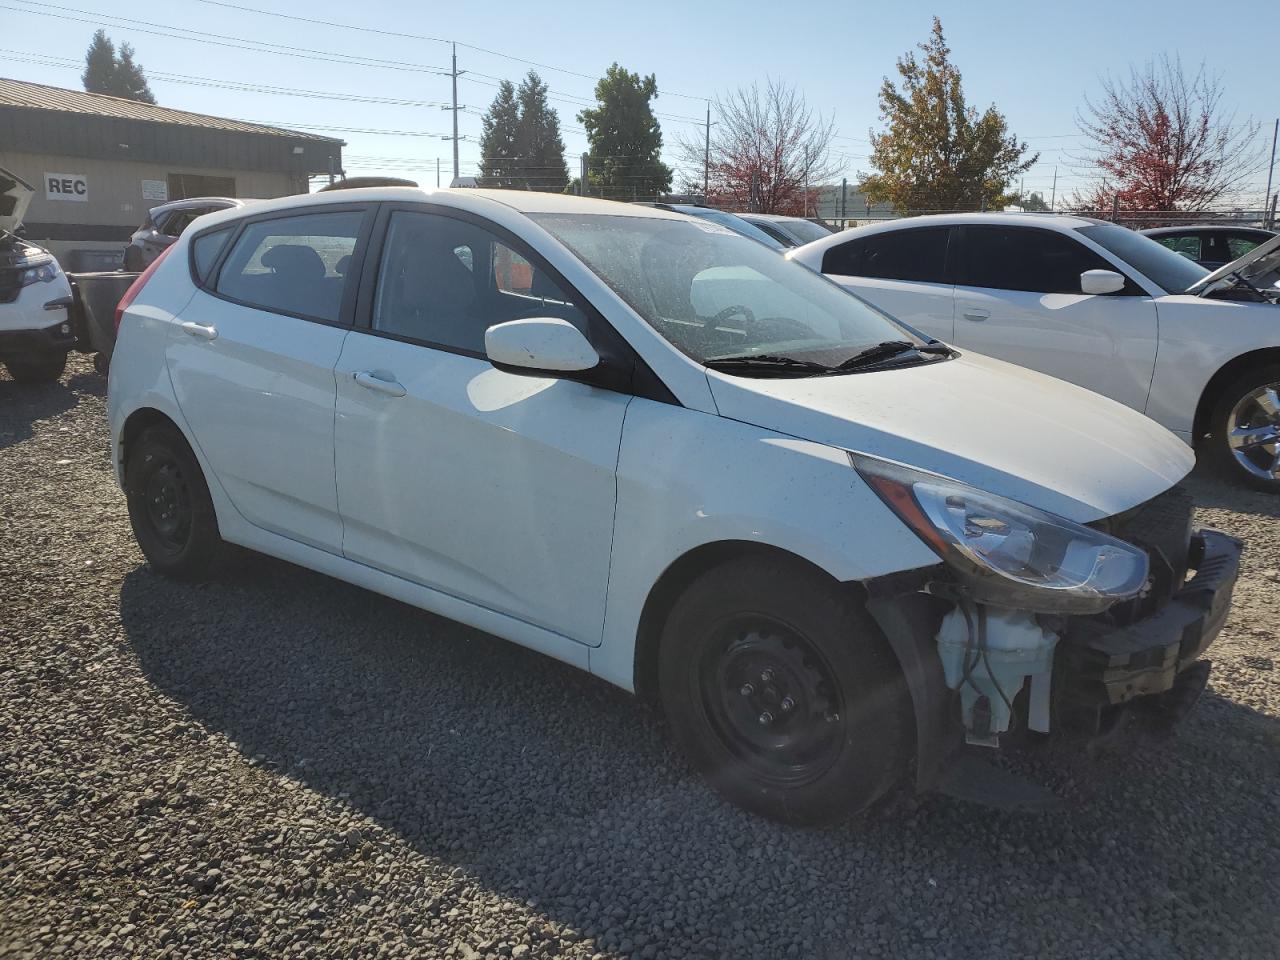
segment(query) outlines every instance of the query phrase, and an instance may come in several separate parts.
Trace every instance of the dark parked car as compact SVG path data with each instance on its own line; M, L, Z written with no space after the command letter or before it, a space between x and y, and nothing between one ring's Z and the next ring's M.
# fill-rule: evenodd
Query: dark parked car
M178 200L165 203L151 209L146 220L132 236L124 254L124 270L138 273L147 267L161 252L174 242L194 219L207 213L242 206L248 201L232 198L205 197Z
M1273 231L1258 228L1231 226L1176 226L1146 229L1140 232L1165 246L1211 270L1216 269L1239 258L1275 235Z
M761 229L788 247L796 247L827 236L834 231L820 223L806 218L773 214L745 213L738 216Z

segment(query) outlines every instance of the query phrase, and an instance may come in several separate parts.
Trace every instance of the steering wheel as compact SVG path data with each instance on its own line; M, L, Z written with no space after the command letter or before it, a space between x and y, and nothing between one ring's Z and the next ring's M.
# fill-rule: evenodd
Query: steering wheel
M740 304L734 304L723 309L704 324L704 329L714 329L718 324L732 316L740 314L746 319L748 323L753 323L756 319L753 311L747 306Z

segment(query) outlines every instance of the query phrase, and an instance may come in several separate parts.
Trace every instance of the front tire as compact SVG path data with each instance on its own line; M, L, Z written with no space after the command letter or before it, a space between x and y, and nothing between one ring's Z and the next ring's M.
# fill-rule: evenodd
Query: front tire
M744 558L716 568L696 579L674 605L659 643L659 690L674 738L695 767L728 799L764 816L790 823L821 824L842 820L875 802L901 777L910 749L910 717L900 671L884 637L851 592L792 559Z
M19 360L5 360L6 368L13 380L20 383L45 383L55 381L61 377L65 369L67 359L66 353L57 355Z
M1256 367L1232 381L1221 394L1211 416L1211 443L1213 457L1225 470L1237 479L1257 489L1280 493L1280 364Z
M136 540L150 565L159 573L179 579L197 580L206 578L214 572L227 549L219 534L215 512L206 482L197 460L182 435L172 426L157 425L146 429L129 447L125 470L128 511Z

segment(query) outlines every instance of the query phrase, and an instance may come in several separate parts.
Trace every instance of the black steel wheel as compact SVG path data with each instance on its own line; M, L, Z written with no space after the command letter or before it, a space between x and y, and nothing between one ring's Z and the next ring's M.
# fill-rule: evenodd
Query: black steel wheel
M897 781L911 755L909 706L901 675L887 642L850 590L800 562L786 557L748 557L717 567L694 581L672 607L659 648L659 691L675 740L697 769L727 798L756 812L791 823L827 823L841 820L873 803Z
M172 426L158 425L146 429L129 447L125 466L126 494L130 518L136 539L146 559L157 572L178 578L197 579L212 573L226 550L219 534L214 509L200 465L182 435Z

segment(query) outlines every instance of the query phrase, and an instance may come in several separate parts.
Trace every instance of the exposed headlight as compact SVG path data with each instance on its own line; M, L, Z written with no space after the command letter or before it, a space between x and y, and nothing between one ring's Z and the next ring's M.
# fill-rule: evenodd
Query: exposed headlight
M1100 612L1117 602L1137 596L1148 579L1148 557L1141 549L1070 520L941 476L858 455L850 455L855 468L884 501L916 534L948 563L975 600L1029 611L1089 614Z
M42 282L50 282L58 276L58 269L55 261L50 258L44 262L37 265L24 267L19 273L17 286L22 287Z

